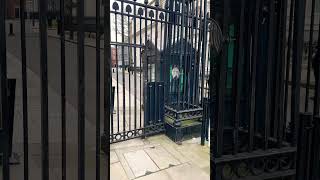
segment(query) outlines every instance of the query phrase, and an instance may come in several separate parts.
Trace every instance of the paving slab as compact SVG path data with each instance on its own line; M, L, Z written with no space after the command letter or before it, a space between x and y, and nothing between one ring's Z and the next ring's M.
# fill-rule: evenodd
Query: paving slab
M145 149L146 148L152 147L154 145L145 144L145 141L140 139L139 138L140 142L141 140L140 145L130 146L118 146L118 148L114 149L118 158L127 174L129 178L130 179L134 179L136 178L125 157L124 154L131 152L134 152ZM130 141L135 141L139 139L133 139L121 143L121 144L125 144L125 142L129 142L129 144L133 142ZM113 147L119 143L115 143L117 144L112 144L111 147Z
M159 135L157 136L148 137L147 140L149 143L150 144L159 144L167 151L177 159L180 163L184 163L189 161L189 159L188 159L181 154L177 149L180 146L170 140L167 136L163 135Z
M208 180L210 179L210 175L206 173L196 166L193 165L188 163L187 163L167 169L165 171L168 173L172 180Z
M119 160L119 159L116 153L114 152L116 151L110 151L110 163L112 164L120 161Z
M166 171L161 171L148 175L135 179L137 180L173 180L170 176Z
M140 151L126 153L124 156L128 164L135 176L136 177L138 177L149 174L150 173L158 171L159 169L157 166L148 155L144 150L138 150Z
M112 178L112 180L128 180L128 178L120 162L116 163L115 163L110 166L110 174Z
M210 166L210 160L209 162L210 157L209 153L205 153L204 150L200 149L202 148L199 144L197 149L191 146L183 146L179 148L178 149L178 150L181 154L199 167L202 168L206 168L204 167Z
M178 165L181 163L172 155L161 146L153 146L155 147L146 148L145 151L149 156L156 164L160 169L163 169Z
M141 146L145 145L144 141L141 139L139 138L135 138L137 139L128 140L130 141L125 141L113 144L110 146L110 150L120 149L124 148L128 148L136 146Z

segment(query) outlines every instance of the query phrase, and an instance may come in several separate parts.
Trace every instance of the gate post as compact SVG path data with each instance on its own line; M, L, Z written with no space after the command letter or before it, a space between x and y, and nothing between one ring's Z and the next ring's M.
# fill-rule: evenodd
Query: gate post
M320 166L320 146L319 142L320 136L320 117L318 116L319 117L314 117L313 122L313 132L312 136L311 153L311 157L310 180L319 180L320 178L320 174L319 170Z
M309 180L309 174L311 157L311 153L312 123L312 119L313 117L311 113L303 113L301 114L300 114L298 138L297 154L296 165L296 179L299 180Z

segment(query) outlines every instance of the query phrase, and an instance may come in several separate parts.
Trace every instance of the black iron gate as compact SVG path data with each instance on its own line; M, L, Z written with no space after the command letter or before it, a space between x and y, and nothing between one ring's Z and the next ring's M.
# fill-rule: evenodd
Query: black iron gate
M164 132L169 123L173 129L167 135L174 134L175 128L180 128L182 123L192 120L196 122L198 129L201 124L202 116L202 108L204 92L205 70L207 66L207 15L207 1L176 1L172 0L162 1L157 0L151 2L145 1L141 3L134 1L119 0L114 2L111 9L111 26L113 31L111 44L112 54L112 85L115 89L112 101L114 106L110 124L110 142L113 143L137 137L145 136L157 133Z
M318 144L319 132L318 118L319 114L319 73L320 31L317 27L320 22L315 12L318 1L290 0L281 1L275 0L243 0L239 1L224 0L211 3L211 14L219 23L226 40L221 54L210 59L214 61L211 66L210 95L214 113L211 119L214 126L214 139L212 143L212 175L215 180L226 179L319 179L319 148Z
M35 60L34 64L39 64L39 103L39 123L39 163L40 171L37 175L42 179L49 179L51 175L51 156L50 152L55 145L51 144L50 136L51 128L57 128L48 125L52 122L50 115L50 86L56 86L58 94L58 116L59 126L57 130L59 139L57 145L60 161L59 172L62 180L68 179L72 174L79 179L91 178L93 173L89 174L86 165L88 158L87 144L94 142L95 167L94 175L97 180L101 178L103 173L109 178L108 163L105 168L106 172L101 172L101 148L108 158L110 143L122 141L136 137L142 137L165 131L165 125L170 126L171 130L168 134L178 134L176 141L181 141L185 129L196 126L198 133L202 122L204 101L208 64L207 59L208 17L207 8L208 0L170 0L164 1L156 0L152 2L145 1L141 4L135 0L121 0L113 2L97 0L95 9L86 10L85 0L80 0L76 2L69 0L59 0L60 9L59 14L50 12L47 0L40 0L37 8L38 17L34 16L32 22L24 16L20 16L18 24L20 28L16 33L18 40L21 65L21 92L23 151L23 173L17 173L26 180L35 176L30 173L30 155L31 147L30 136L37 132L31 132L30 124L34 119L29 120L30 112L30 100L28 88L32 85L28 76L29 61ZM10 132L7 105L7 53L10 49L6 45L8 20L6 16L6 1L1 1L0 12L0 31L1 39L0 43L1 91L0 156L2 173L4 180L10 180L9 156ZM68 171L68 122L75 122L73 129L77 131L76 140L77 161L73 161L77 167L75 175ZM77 118L67 118L71 114L68 110L70 87L72 93L76 94L74 104ZM51 61L53 57L58 60L57 82L50 82ZM93 119L94 132L95 138L87 137L88 126L86 126L88 117ZM33 27L32 32L35 38L29 48L28 37L29 25ZM20 14L26 14L25 1L20 1ZM92 57L96 57L93 75L87 66L92 64ZM52 28L54 20L58 21L58 29L53 36ZM88 39L87 33L95 34L95 42L92 46L92 39ZM89 116L88 107L95 106L93 117ZM76 71L73 81L69 81L71 70ZM71 62L73 53L76 65L69 69ZM88 59L88 46L95 49ZM33 45L36 51L30 59L27 55L33 52ZM88 81L87 76L93 76L94 83ZM101 121L102 117L104 126L101 134ZM86 14L91 11L95 12L95 16ZM93 99L88 99L88 94L94 95ZM57 46L50 46L58 40ZM100 105L103 93L103 106ZM53 53L55 49L59 49L58 53ZM76 83L72 84L75 79Z

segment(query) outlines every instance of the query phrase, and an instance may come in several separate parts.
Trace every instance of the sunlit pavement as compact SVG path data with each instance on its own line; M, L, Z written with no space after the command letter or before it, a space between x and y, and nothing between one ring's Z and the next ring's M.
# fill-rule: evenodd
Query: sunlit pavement
M135 139L110 145L111 147L111 180L127 180L131 179L142 180L193 180L197 179L206 180L210 180L210 165L209 148L207 145L203 146L200 145L200 138L191 139L182 143L182 145L177 145L164 135L158 135L143 139Z

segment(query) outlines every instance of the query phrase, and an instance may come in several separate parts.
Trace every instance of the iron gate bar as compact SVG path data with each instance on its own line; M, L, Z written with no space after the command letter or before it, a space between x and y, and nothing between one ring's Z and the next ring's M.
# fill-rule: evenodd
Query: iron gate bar
M214 155L215 158L218 158L222 156L223 150L223 143L224 125L223 123L225 119L225 98L224 93L226 89L225 82L226 84L226 70L227 62L225 61L227 56L227 45L223 43L222 53L221 55L220 62L218 62L218 74L219 72L218 79L218 83L217 81L218 88L217 97L217 102L215 107L216 111L217 111L216 116L214 119L216 120L214 131L216 132L215 137L215 141L216 145ZM222 25L223 36L227 36L228 32L229 19L228 18L230 13L229 12L229 5L230 1L228 0L224 0L223 5L223 17L222 22L220 22Z
M234 149L233 150L233 154L234 154L238 153L239 147L238 138L239 140L239 134L240 114L240 109L242 85L242 76L243 72L242 71L242 67L244 52L244 42L243 44L244 36L245 10L245 0L241 0L241 10L240 21L239 40L239 44L237 68L237 77L239 78L237 82L235 100L236 98L234 117L235 117L234 124L233 141L233 145Z
M199 67L200 67L200 56L201 48L200 50L201 44L202 33L201 29L202 25L201 27L202 20L201 22L202 12L202 0L200 0L200 4L199 17L198 14L195 16L200 18L200 21L197 21L196 27L198 28L199 25L199 34L198 36L199 38L197 42L197 34L196 37L195 42L195 46L198 45L198 53L195 53L195 70ZM198 73L196 73L196 71L194 71L193 85L194 93L194 100L193 104L198 104L199 101L198 100L197 91L199 91L198 87L196 87L196 80L198 80ZM198 8L197 9L198 11Z
M194 53L196 54L196 50L193 50L193 41L194 29L195 29L195 33L197 30L194 28L196 28L198 27L194 27L193 16L195 15L194 10L195 6L194 8L194 1L190 2L192 3L192 11L191 9L192 13L191 11L192 16L191 23L191 46L190 48L192 52L191 53L190 61L192 62L191 57L192 59L195 55L192 54ZM188 98L188 104L191 104L190 102L192 99L192 105L193 103L194 105L193 100L193 96L191 100L190 98L190 89L189 87ZM192 68L192 64L190 62L190 69ZM195 60L194 63L193 67L195 70ZM196 16L195 16L196 18L198 17ZM195 77L195 76L196 75L192 76ZM197 1L199 0L195 0ZM195 35L196 37L196 34Z
M177 36L178 38L179 36L178 32L179 30L178 28L178 31L176 26L176 25L179 21L177 13L178 9L177 6L177 2L178 4L177 0L173 0L174 4L173 23L172 21L173 27L172 44L172 50L169 50L173 52L170 53L171 55L169 64L173 64L175 56L176 43L175 42L176 36L175 38L176 34L176 29L177 31ZM173 79L171 83L170 81L170 87L176 87L174 86L174 82ZM172 65L172 71L174 67ZM178 103L178 98L177 100L177 105ZM171 41L171 37L169 37L170 39ZM173 90L176 91L176 90L177 89ZM172 7L173 9L173 4Z
M134 19L134 99L135 97L134 102L134 129L137 129L137 86L136 88L137 80L137 76L136 71L137 73L136 59L137 61L136 54L136 43L137 45L136 41L137 37L136 39L136 18L132 18ZM136 6L134 3L134 9L133 7L134 15L135 17L136 15ZM141 92L141 87L140 90ZM136 131L135 134L136 136ZM135 1L137 0L133 0Z
M65 55L65 4L65 0L60 0L60 55L61 65L60 63L61 69L61 144L61 159L62 157L61 164L61 176L62 180L66 180L66 80L65 76L66 76Z
M142 77L144 77L144 81L143 90L144 88L143 94L144 98L143 100L144 104L144 108L146 108L147 103L146 94L147 85L146 85L148 81L148 74L149 68L148 64L149 66L146 50L147 52L147 26L148 28L147 23L147 19L144 20L145 26L144 25L145 32L145 36L144 43L145 41L144 46L145 44L144 53L145 51L144 55L144 59L147 63L145 64L147 64L146 69L146 73L143 74L146 75ZM145 18L149 17L148 16L147 13L148 15L147 7L146 5L148 4L148 0L144 0L144 4L145 6L144 10ZM147 113L148 112L144 111L144 117L147 117ZM141 33L141 30L140 31Z
M199 23L200 30L199 28L199 35L198 52L199 52L197 56L197 70L199 67L199 71L200 73L196 73L196 78L193 80L196 82L200 79L200 75L202 74L202 64L201 59L203 52L202 46L201 45L204 38L203 29L203 27L201 26L203 22L201 20ZM199 105L200 100L202 95L202 89L200 85L201 84L195 84L196 88L196 89L198 93L195 93L195 97L197 105ZM199 3L202 4L202 1ZM202 18L202 15L201 16Z
M280 15L281 19L280 25L281 33L280 31L281 37L280 35L281 40L280 45L280 51L281 67L279 84L280 88L280 98L279 115L276 117L279 118L279 126L277 135L278 143L278 147L281 147L282 145L283 140L284 136L284 128L286 124L284 122L284 117L281 115L288 111L285 109L284 108L284 84L285 64L285 56L286 40L286 36L287 18L288 0L285 0L281 3L283 3L281 12L283 12L284 13Z
M312 163L310 171L310 179L312 180L316 180L320 178L320 174L319 170L320 166L320 160L319 162L320 156L320 145L318 142L320 135L320 117L318 116L314 116L313 123L313 133L312 138L311 157Z
M9 144L7 135L8 133L8 113L7 108L8 107L3 104L7 104L7 72L6 51L6 27L5 23L6 13L5 15L6 9L6 1L0 1L0 35L1 39L0 44L0 72L1 78L0 76L1 83L0 81L1 91L1 104L0 102L1 110L1 127L4 128L0 130L0 134L2 137L3 135L5 140L3 150L4 150L3 154L2 159L3 162L1 162L3 170L3 180L9 180L10 178L9 159L8 155L9 155L8 149L10 149L5 145Z
M48 73L47 75L48 69L47 65L48 67L47 59L48 61L47 52L47 7L47 0L44 0L40 1L39 9L39 13L40 17L39 16L40 34L40 61L41 83L41 146L42 154L41 152L42 160L41 166L42 172L42 179L44 180L48 180L49 178L49 144L48 129L49 131L48 124Z
M142 43L142 30L141 32L142 26L142 18L143 12L142 8L139 8L138 13L139 15L139 23L140 29L139 33L140 41L139 40L140 46ZM143 94L142 93L142 85L144 81L144 76L140 76L140 96L141 98ZM140 99L140 126L139 126L141 129L142 119L142 110L141 112L142 106L142 102ZM139 59L140 65L141 67L142 59L142 55L141 57L142 49L141 47L139 48L140 54ZM142 11L139 12L139 10L140 10Z
M184 101L183 99L184 104L187 104L184 107L184 109L189 109L190 107L189 101L190 95L190 74L191 68L190 66L192 62L192 60L190 57L190 49L192 52L192 46L193 45L189 46L189 41L191 41L190 36L191 29L190 22L189 14L190 14L189 10L191 9L190 4L191 3L187 2L187 7L186 9L187 11L185 15L186 16L186 20L185 37L184 53L185 61L184 72L185 76L184 81ZM192 1L191 2L192 4Z
M205 68L206 62L205 64L206 50L206 42L207 30L206 32L207 26L207 14L205 11L203 14L203 21L204 22L200 21L202 24L201 23L202 31L202 40L199 42L202 42L201 55L201 57L199 53L199 68L200 66L200 59L201 61L201 79L203 79L203 81L201 81L201 89L200 100L202 108L204 107L203 101L204 93L204 82ZM207 2L208 1L204 0L204 9L206 9L207 3ZM199 78L196 79L199 80ZM197 101L198 103L200 102L198 101Z
M125 137L126 128L125 125L126 115L125 98L125 69L122 69L122 73L123 87L123 136ZM123 1L121 1L121 23L122 39L123 44L124 42L124 16L123 18L124 10L123 12L124 6ZM125 68L124 51L124 47L121 48L122 56L121 56L122 58L122 68Z
M163 39L167 38L166 37L165 33L164 35L163 32L163 24L164 16L165 16L163 12L160 13L161 27L160 26L161 31L160 46L160 51L163 52L165 51L165 45L163 43ZM164 81L165 78L163 78L163 72L165 68L164 69L164 64L163 60L164 62L163 58L160 58L160 62L161 66L160 64L161 69L160 74L160 81ZM161 49L162 47L162 51Z
M181 27L178 32L181 33L180 36L178 34L177 38L181 37L180 44L180 49L181 53L179 53L180 62L179 63L179 71L181 71L179 75L179 78L177 83L178 85L178 96L177 109L180 110L181 108L181 85L180 87L181 78L183 78L185 72L182 72L183 67L182 64L183 64L182 59L183 55L182 54L183 43L184 35L184 31L183 31L185 27L185 15L184 17L185 9L185 0L181 0L183 1L178 3L182 3L181 9L182 11L181 18L180 16L181 22ZM179 4L179 8L180 10L180 6ZM182 77L181 75L182 73ZM182 103L183 105L183 102Z
M111 58L111 44L110 46L111 41L110 12L110 5L109 1L105 0L104 9L104 131L104 135L106 139L104 147L105 146L106 147L105 152L107 155L107 162L110 162L110 138L109 134L110 130L110 126L109 121L110 123L111 109L111 89L112 85ZM111 171L107 171L107 178L110 179L110 172ZM107 163L107 169L109 170L110 168L110 163Z
M302 0L297 0L295 4L295 13L294 18L295 22L294 24L293 43L293 47L292 54L293 52L292 61L292 82L291 93L292 91L291 98L291 115L292 129L293 133L292 145L295 146L297 142L297 136L299 115L300 93L301 71L302 52L303 48L304 31L305 17L305 12L306 2Z
M158 52L158 21L159 23L158 18L159 2L159 0L155 0L156 13L155 18L155 50L154 48L155 55L155 59L156 61L154 67L155 65L155 73L154 71L155 80L154 80L155 82L160 81L157 79L157 75L158 55L157 50ZM159 112L157 111L159 108L159 102L157 102L157 100L159 96L158 94L155 99L155 104L157 107L158 108L154 107L156 116L154 117L160 117L159 114ZM156 82L155 85L154 92L156 96L156 94ZM151 23L151 27L152 28L152 24ZM152 30L151 28L151 32L152 32ZM161 71L161 70L162 69L158 70ZM153 12L152 10L151 12Z
M78 26L77 39L78 43L77 46L78 53L77 51L78 59L78 179L80 180L84 180L85 178L85 74L84 53L84 0L78 0L77 9L77 22Z
M204 12L204 17L203 21L204 21L202 26L203 28L203 38L202 43L201 64L202 69L201 86L201 104L202 110L204 107L204 82L205 72L206 60L207 40L207 31L208 27L207 16L208 16L207 12ZM204 8L206 11L207 7L207 0L204 0ZM201 121L204 122L204 121L205 120ZM199 104L199 101L198 102Z
M117 106L119 106L119 77L118 72L119 74L118 67L119 69L118 60L118 47L117 43L115 44L116 50L116 72L117 88ZM118 16L116 12L115 15L115 31L116 35L115 33L116 42L118 42L118 36L117 38L118 34L117 21L117 16ZM119 108L117 108L117 133L119 133L120 125L119 119L120 121L119 114ZM113 134L113 122L111 121L112 122L111 127L111 134Z
M27 82L26 61L26 41L25 32L26 34L25 27L25 1L20 0L20 20L21 24L20 25L21 37L20 41L21 45L21 49L22 73L22 88L23 108L23 140L24 146L23 144L24 164L24 180L28 180L29 178L29 170L28 161L29 163L28 152L28 106L27 99L28 101L27 94Z
M131 65L130 58L130 47L128 47L128 52L129 56L128 61L128 71L129 81L128 79L129 83L129 108L128 106L129 112L129 131L131 131L131 84L130 69ZM128 43L131 44L130 39L130 19L129 15L131 12L131 6L126 6L127 18L128 18L127 20L128 26L127 24L128 30ZM122 55L124 59L124 55L122 53ZM124 37L124 34L123 35Z
M313 117L311 113L303 113L305 114L300 114L299 125L299 132L298 141L300 148L297 149L296 178L300 180L301 179L309 180L309 176L310 168L308 167L310 163L310 148L311 143L310 142L311 138L312 122Z
M271 72L273 56L274 48L274 43L273 45L274 37L274 22L275 6L275 2L274 0L270 0L269 3L269 22L268 20L269 26L268 45L268 51L267 70L267 78L266 95L265 106L266 110L265 117L264 142L265 140L264 148L267 149L268 147L268 143L270 135L270 124L271 118L270 116L271 112L270 108L271 102L271 82L272 76Z
M164 35L165 33L164 46L164 58L168 59L164 62L164 67L169 67L169 68L164 68L164 72L165 76L164 78L165 82L165 86L169 87L170 88L165 88L165 102L167 102L171 99L169 94L171 87L170 77L170 64L167 63L170 63L170 57L171 47L170 49L171 43L170 44L171 39L170 39L172 36L172 27L170 24L172 20L171 15L172 14L168 12L169 6L169 2L172 3L172 1L166 1L165 8L165 22L166 20L165 26L165 30ZM169 79L169 81L166 80Z
M96 0L96 48L96 180L100 180L100 152L101 144L100 146L101 137L100 139L101 134L100 129L100 122L101 114L100 107L101 109L100 102L100 79L101 74L100 69L101 64L100 47L100 41L101 35L100 31L101 23L101 15L100 10L101 6L101 2L100 0Z
M164 21L163 21L165 17L164 12L161 12L159 16L160 16L160 24L161 22L160 29L161 29L160 34L161 34L160 37L161 35L160 42L160 52L164 52L165 50L165 45L163 43L163 39L167 38L166 37L165 33L164 35L163 32L163 25ZM163 58L160 58L160 65L161 69L160 72L160 76L159 81L165 82L164 81L165 78L163 78L164 74L163 72L165 68L164 69L164 64L163 60L164 62Z
M250 87L249 92L250 90L249 101L250 105L249 106L249 114L250 112L249 119L249 146L248 151L251 152L255 149L254 145L255 141L255 119L256 99L256 85L257 63L258 57L257 59L258 49L258 43L259 23L261 0L256 0L255 2L255 6L252 5L252 9L254 10L254 15L250 20L250 22L252 18L253 20L254 27L253 34L252 57L251 58L252 64L250 68L251 68Z
M307 112L309 108L309 95L310 87L311 69L311 64L313 53L313 36L314 30L315 12L315 0L312 0L311 9L311 21L310 25L309 40L308 49L309 47L308 54L308 58L307 75L307 83L305 93L306 91L305 102L305 112Z
M319 116L320 115L319 110L320 112L320 72L318 72L318 76L319 77L315 77L316 81L315 95L314 108L314 114L315 116ZM318 32L318 37L317 50L320 51L320 29ZM318 71L320 70L320 63L318 62L317 61L316 66L318 66ZM320 23L320 18L319 20L319 25Z
M273 110L273 115L271 119L273 131L271 136L276 137L278 141L278 134L280 126L279 127L280 120L278 116L280 107L280 92L282 91L277 91L280 87L282 83L280 80L282 73L282 64L283 60L281 54L282 50L282 43L283 37L282 39L283 33L282 16L286 17L288 15L284 15L283 10L283 5L285 1L281 1L277 7L276 7L275 11L276 11L280 12L276 14L275 18L275 28L279 28L279 33L274 37L276 41L275 48L274 59L278 59L279 60L273 63L276 65L275 72L273 72L274 77L273 80L275 81L272 88L274 95L273 102L274 106L273 107L271 106L272 112ZM277 123L275 119L279 119ZM279 144L279 142L276 143Z
M286 65L285 82L285 91L284 108L286 112L288 109L288 94L290 75L290 70L291 54L293 39L293 30L294 12L294 8L295 0L290 0L290 11L288 36L288 40L286 56ZM287 113L284 113L284 124L286 124L287 120Z

